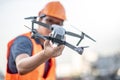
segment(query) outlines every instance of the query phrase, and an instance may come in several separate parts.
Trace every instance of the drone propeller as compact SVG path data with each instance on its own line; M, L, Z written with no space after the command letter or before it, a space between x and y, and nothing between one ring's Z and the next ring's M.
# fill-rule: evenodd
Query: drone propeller
M41 16L32 16L24 18L25 19L34 19L41 18L47 16L44 14L39 15Z
M33 16L24 18L25 19L35 19L40 16Z
M83 35L95 42L97 42L95 40L83 32L82 33Z
M47 24L40 22L41 21L32 20L32 22L37 24L40 25L44 26L45 27L50 30L51 30L51 27Z

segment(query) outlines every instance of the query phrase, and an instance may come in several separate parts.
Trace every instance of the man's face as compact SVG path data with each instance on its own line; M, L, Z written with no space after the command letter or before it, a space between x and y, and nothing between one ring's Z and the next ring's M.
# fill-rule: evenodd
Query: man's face
M49 16L47 16L43 17L43 18L38 21L40 21L49 25L56 24L62 26L63 24L63 20L53 17ZM51 31L46 28L42 26L39 26L38 32L43 35L49 35L49 34Z

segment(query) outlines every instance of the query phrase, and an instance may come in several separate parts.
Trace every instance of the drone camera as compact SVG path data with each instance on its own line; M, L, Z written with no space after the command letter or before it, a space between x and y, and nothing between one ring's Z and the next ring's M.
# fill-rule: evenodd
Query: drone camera
M65 30L62 26L57 25L53 24L55 25L52 25L52 28L51 37L55 38L51 41L55 44L58 45L60 45L60 43L55 43L58 42L60 40L64 41L62 40L64 40ZM55 41L56 40L58 41Z

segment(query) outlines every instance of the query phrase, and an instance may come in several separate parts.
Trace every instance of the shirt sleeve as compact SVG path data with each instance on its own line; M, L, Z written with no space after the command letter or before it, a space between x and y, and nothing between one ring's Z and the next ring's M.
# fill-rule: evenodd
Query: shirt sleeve
M20 36L16 38L12 46L11 47L11 53L13 57L14 61L18 55L22 53L25 53L31 56L32 52L32 43L29 38L28 38L24 36Z

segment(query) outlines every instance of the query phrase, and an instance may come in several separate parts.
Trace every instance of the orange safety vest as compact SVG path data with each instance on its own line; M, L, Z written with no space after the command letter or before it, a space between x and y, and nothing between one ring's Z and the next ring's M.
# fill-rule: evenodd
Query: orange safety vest
M24 75L16 74L12 74L8 72L8 68L9 69L7 64L7 69L6 73L5 80L56 80L55 73L55 60L53 57L50 61L50 69L48 71L47 77L45 78L43 78L44 71L45 65L45 63L44 63L39 66L34 70L29 73ZM22 35L25 36L29 38L32 42L33 47L32 54L33 55L34 55L40 51L41 49L42 51L42 46L40 44L36 44L35 40L31 38L31 33L30 32ZM10 48L15 39L14 39L9 42L7 48L8 46L7 50L8 48L7 53L7 60L8 60L10 53Z

